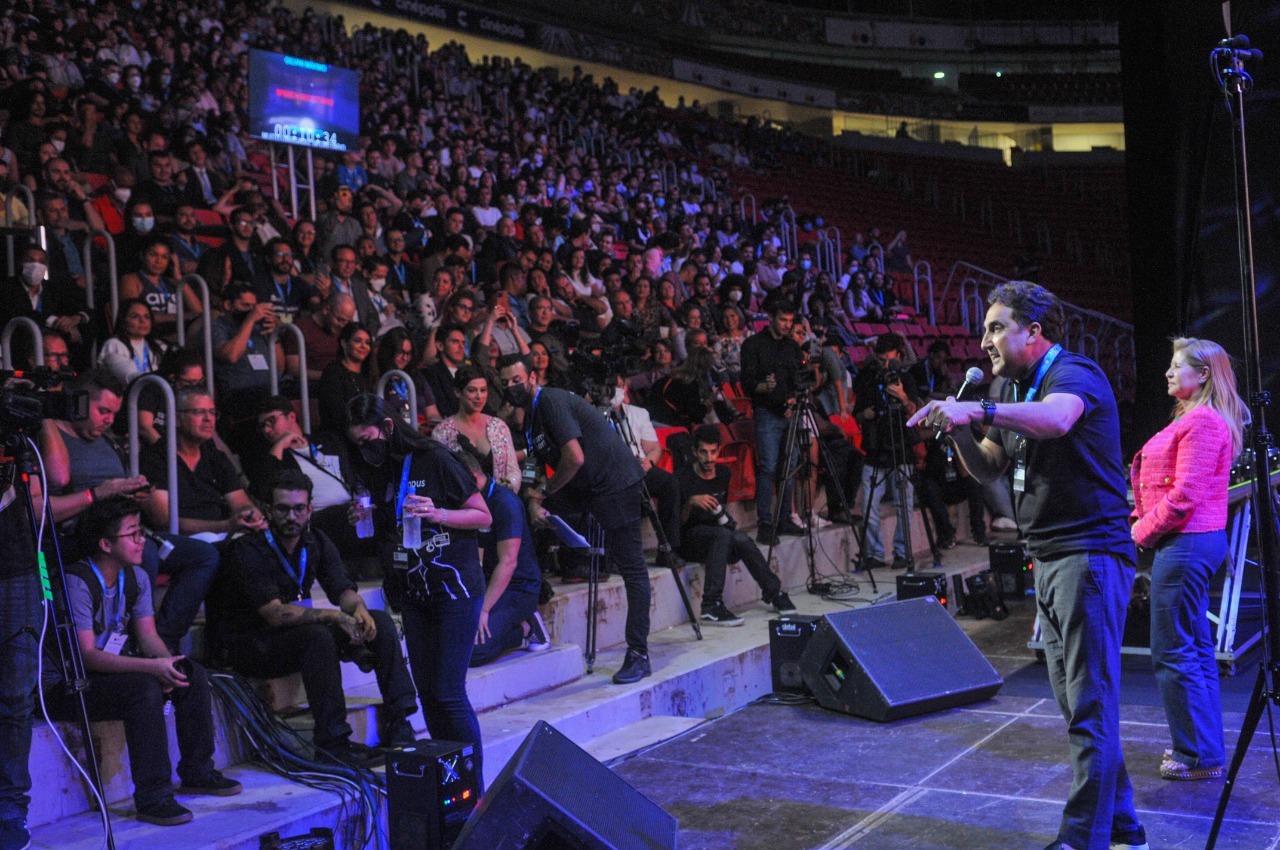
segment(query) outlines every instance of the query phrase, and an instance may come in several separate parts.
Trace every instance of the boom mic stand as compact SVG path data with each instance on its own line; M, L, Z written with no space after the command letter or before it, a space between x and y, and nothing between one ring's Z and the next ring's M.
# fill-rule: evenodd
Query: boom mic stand
M1263 657L1205 848L1214 849L1237 776L1264 710L1270 703L1280 705L1280 532L1271 485L1268 449L1273 442L1266 426L1266 411L1270 404L1270 395L1263 387L1254 257L1243 95L1252 88L1253 80L1244 68L1244 61L1261 58L1261 51L1249 49L1249 39L1242 35L1222 41L1211 53L1210 63L1233 118L1232 125L1240 257L1240 279L1249 407L1252 418L1251 445L1256 462L1252 500L1258 520L1255 526L1260 557L1263 604Z
M108 850L114 850L115 842L84 697L84 693L90 685L70 611L69 597L58 538L50 505L43 510L43 519L48 525L47 546L50 550L56 570L56 576L48 568L50 560L44 556L45 541L40 538L40 518L37 514L30 487L30 476L39 472L34 455L34 445L24 431L18 430L6 443L5 450L13 454L15 498L22 500L31 527L32 539L36 541L43 598L52 611L54 626L54 640L65 687L76 697L79 707L78 723L83 738L89 779L100 805ZM42 479L41 484L44 493L48 493L48 482Z

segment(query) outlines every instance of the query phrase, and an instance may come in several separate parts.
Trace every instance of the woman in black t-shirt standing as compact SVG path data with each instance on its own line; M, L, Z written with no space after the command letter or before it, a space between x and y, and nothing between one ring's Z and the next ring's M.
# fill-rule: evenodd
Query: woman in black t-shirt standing
M362 393L349 402L346 435L382 487L371 486L374 504L384 506L380 532L395 548L388 581L402 598L405 636L412 671L431 738L475 744L477 765L482 757L479 722L466 694L466 677L484 596L484 578L478 555L477 530L491 525L491 515L472 477L442 444L409 430L381 397ZM403 517L420 518L422 546L407 551L403 546Z

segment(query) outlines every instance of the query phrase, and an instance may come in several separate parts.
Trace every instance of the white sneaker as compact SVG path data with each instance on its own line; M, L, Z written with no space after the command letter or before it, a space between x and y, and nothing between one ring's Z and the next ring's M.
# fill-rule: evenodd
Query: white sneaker
M991 529L999 531L1017 531L1018 527L1016 521L1011 518L1005 517L998 517L991 522Z

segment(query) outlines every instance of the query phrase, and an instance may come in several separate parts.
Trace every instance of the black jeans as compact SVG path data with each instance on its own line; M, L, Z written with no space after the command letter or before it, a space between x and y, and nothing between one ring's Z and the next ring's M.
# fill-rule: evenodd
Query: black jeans
M522 623L532 618L537 608L539 594L513 590L509 586L489 612L488 623L490 637L483 643L474 644L471 654L470 667L477 667L494 661L504 653L521 646L524 635Z
M160 681L152 675L143 673L91 673L89 689L83 694L90 721L123 720L130 761L136 807L141 808L171 799L173 795L172 772L164 715L165 698ZM214 743L210 688L206 672L201 665L191 661L192 668L187 687L173 690L173 701L180 758L177 772L183 783L198 785L213 769ZM45 690L45 697L50 716L59 720L74 720L80 718L77 700L58 685Z
M28 573L0 580L0 820L27 816L31 784L28 763L32 734L32 717L39 659L39 635L43 610L38 572L33 567ZM50 633L48 640L56 639Z
M763 554L755 542L744 532L717 525L700 524L685 528L682 552L686 558L704 564L703 608L722 599L727 564L742 561L750 574L760 587L764 601L771 601L781 589L780 579L771 570Z
M353 732L347 721L340 662L349 658L352 645L340 627L324 623L310 623L230 637L224 641L225 657L235 670L248 676L274 678L300 672L314 720L314 742L322 748L348 739ZM401 652L395 624L384 610L370 610L378 631L370 647L376 659L375 673L384 705L392 712L407 716L416 710L416 694Z
M947 506L968 500L970 532L975 539L985 535L986 531L984 499L982 485L972 477L958 478L953 481L945 481L945 468L936 472L928 467L921 476L920 499L933 518L938 539L944 541L955 539L956 530L950 518Z
M646 472L644 481L650 495L656 502L657 517L667 541L673 551L679 549L681 540L680 512L681 502L678 480L674 475L655 465Z

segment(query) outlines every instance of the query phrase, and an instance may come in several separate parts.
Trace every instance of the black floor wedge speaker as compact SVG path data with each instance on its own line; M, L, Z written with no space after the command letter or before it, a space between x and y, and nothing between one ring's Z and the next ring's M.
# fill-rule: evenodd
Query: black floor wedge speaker
M454 844L453 850L676 850L678 822L546 722L539 721L484 795Z
M1003 684L1003 680L934 596L929 596L826 615L806 648L800 666L802 677L818 703L824 708L880 722L891 721L984 700L994 696Z

